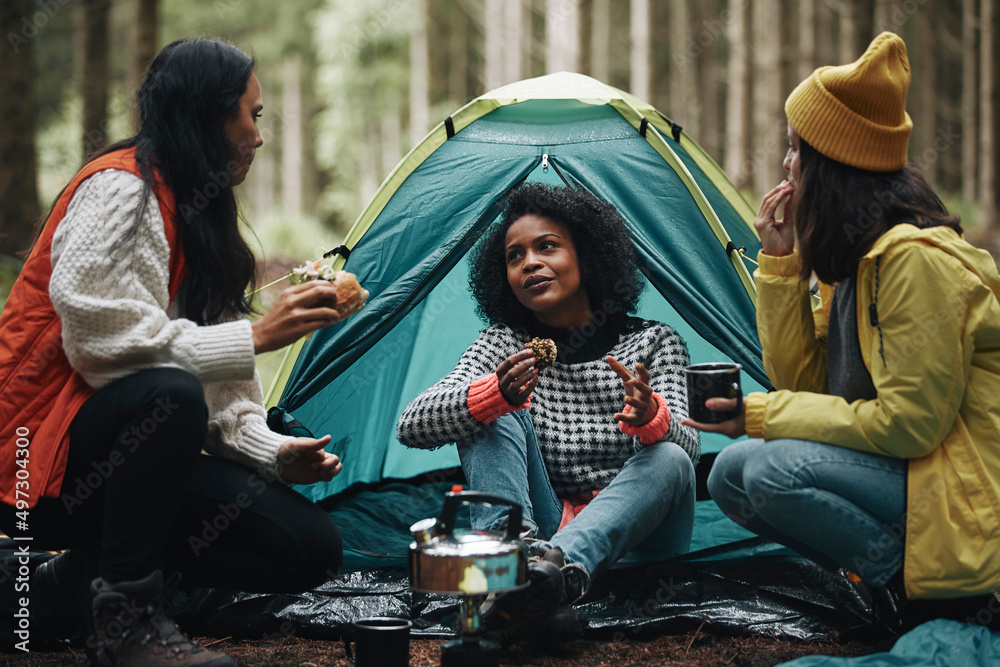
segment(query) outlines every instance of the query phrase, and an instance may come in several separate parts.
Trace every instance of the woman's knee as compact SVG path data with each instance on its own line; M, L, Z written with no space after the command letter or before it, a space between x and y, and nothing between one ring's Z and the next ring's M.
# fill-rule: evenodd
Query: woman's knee
M758 443L763 442L756 440L746 440L726 446L715 458L707 478L707 488L711 497L718 505L724 509L734 504L733 493L743 493L745 480L745 464L748 459L752 458L755 450L759 448Z
M207 425L208 412L203 385L199 379L189 372L174 368L162 368L149 371L148 386L146 401L154 418L163 421L176 416Z
M694 465L689 456L681 447L671 442L660 442L644 447L643 453L649 457L648 466L655 471L654 479L661 481L664 486L672 488L681 487L690 487L693 491L695 483Z

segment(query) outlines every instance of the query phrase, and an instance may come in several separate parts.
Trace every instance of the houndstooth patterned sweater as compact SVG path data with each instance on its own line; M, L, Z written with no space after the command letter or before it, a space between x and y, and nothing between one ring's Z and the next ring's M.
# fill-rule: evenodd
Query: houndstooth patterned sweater
M557 495L564 497L605 488L615 477L631 455L641 447L638 437L624 434L612 416L624 407L623 382L603 359L570 364L557 361L542 373L530 399L530 412L550 480ZM481 424L467 407L470 385L494 372L502 361L523 348L528 338L501 324L485 329L447 376L415 398L404 411L397 426L398 440L410 447L432 448L451 443L472 443ZM682 369L690 362L685 342L673 329L661 323L643 322L634 330L622 335L608 354L631 370L639 361L650 371L652 389L664 399L671 413L669 429L663 439L680 445L696 464L701 452L698 432L679 423L687 415L686 384Z

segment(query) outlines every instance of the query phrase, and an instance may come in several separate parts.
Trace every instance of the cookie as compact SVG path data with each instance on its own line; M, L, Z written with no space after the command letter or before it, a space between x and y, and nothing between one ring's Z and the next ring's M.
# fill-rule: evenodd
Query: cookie
M552 339L535 337L524 346L531 350L535 359L535 367L539 372L552 365L556 359L557 352L557 348L555 343Z

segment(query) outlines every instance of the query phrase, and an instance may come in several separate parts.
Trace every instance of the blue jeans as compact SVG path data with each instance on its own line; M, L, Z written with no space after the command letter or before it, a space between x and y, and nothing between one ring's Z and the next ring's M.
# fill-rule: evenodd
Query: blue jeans
M656 549L667 557L688 551L693 528L695 495L694 467L689 457L677 444L663 441L644 447L628 459L621 471L563 530L557 532L562 513L562 504L553 489L543 462L529 411L520 410L501 417L482 428L474 443L458 446L461 462L470 489L503 497L521 505L523 512L523 528L533 528L543 547L556 546L562 549L568 561L580 564L593 576L600 574L634 548ZM508 508L473 505L471 515L473 529L496 529L505 524Z
M784 545L825 566L845 567L873 586L883 586L902 566L905 526L907 461L826 444L794 439L751 439L727 446L716 458L708 480L708 487L712 497L727 516L754 532Z

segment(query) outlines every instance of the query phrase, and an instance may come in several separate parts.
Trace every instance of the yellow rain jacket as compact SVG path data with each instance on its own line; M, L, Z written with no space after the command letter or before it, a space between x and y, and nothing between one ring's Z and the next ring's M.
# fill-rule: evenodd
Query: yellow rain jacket
M904 565L905 590L909 598L945 598L1000 591L1000 296L1000 276L990 254L972 247L950 228L939 227L923 230L905 223L886 232L860 262L857 284L857 320L861 352L879 397L847 403L843 398L827 394L826 337L832 286L821 285L821 304L813 309L807 284L798 277L800 259L797 253L777 258L761 253L755 277L758 290L758 326L765 368L777 392L750 394L746 400L746 430L749 437L806 439L909 460ZM869 557L879 557L876 544Z

